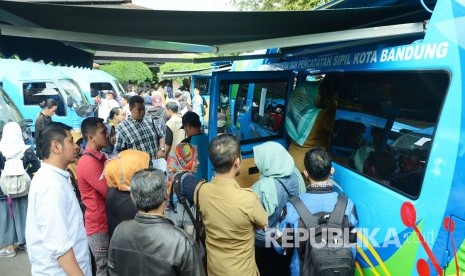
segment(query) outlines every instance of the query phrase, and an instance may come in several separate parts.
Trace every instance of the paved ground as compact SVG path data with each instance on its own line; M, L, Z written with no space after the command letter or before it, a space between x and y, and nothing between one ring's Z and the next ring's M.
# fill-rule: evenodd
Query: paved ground
M17 256L10 258L0 258L0 276L27 276L31 275L30 270L30 265L27 253L21 250L17 250Z

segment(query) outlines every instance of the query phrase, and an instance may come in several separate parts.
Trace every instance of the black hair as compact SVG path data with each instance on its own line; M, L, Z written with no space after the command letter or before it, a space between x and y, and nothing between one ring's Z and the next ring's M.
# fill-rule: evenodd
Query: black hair
M325 180L330 176L331 170L331 158L328 152L323 148L315 147L306 152L304 159L304 164L305 168L309 175L311 179L317 181L321 181Z
M62 145L64 145L64 140L67 136L68 131L69 133L72 128L62 123L58 122L52 122L46 126L40 136L40 142L41 146L39 149L39 153L41 157L45 159L49 158L51 145L53 141L57 141Z
M58 106L57 102L54 100L50 98L48 99L47 99L39 103L39 106L43 109L47 108L49 109L55 106Z
M184 128L187 124L188 125L194 128L201 128L202 124L201 123L200 118L198 114L192 111L187 111L182 117L182 124Z
M119 107L116 107L112 108L109 114L109 119L112 120L113 120L116 115L118 115L121 108Z
M218 136L212 140L209 146L209 152L208 150L210 160L214 169L218 173L226 173L230 171L233 165L236 158L241 157L240 150L240 142L238 138L230 134L223 134Z
M166 104L166 109L167 109L175 113L177 113L179 109L179 105L175 101L171 101L167 103Z
M121 98L124 98L127 102L129 100L131 96L126 94L124 95L122 95Z
M100 123L104 124L104 120L98 117L89 117L85 119L84 119L81 124L81 131L82 135L86 141L88 139L88 135L94 135L97 129L97 125Z
M138 95L133 95L135 96L130 97L128 101L130 109L131 109L138 103L143 105L144 104L144 100L143 97L142 97Z

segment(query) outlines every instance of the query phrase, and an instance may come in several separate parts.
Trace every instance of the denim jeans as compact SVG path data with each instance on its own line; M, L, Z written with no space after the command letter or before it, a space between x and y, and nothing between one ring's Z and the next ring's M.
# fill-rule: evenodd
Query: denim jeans
M87 236L88 243L95 260L96 268L96 276L107 276L108 249L109 247L109 237L108 233L96 233L90 236Z

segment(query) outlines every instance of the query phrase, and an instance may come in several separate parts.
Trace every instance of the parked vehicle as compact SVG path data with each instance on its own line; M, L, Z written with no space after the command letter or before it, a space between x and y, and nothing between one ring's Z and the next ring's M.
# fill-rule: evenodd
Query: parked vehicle
M8 96L0 85L0 140L1 138L4 125L10 122L15 122L19 124L22 130L23 138L26 144L33 144L32 134L29 127L27 122L21 114L16 106L13 102Z
M126 92L116 78L105 72L97 69L82 68L70 67L55 67L59 70L61 70L77 82L83 91L86 97L92 105L94 102L94 98L97 96L101 96L101 93L111 91L114 93L114 97L119 103L122 95L126 94Z
M36 119L41 110L39 103L50 98L56 101L58 105L56 114L52 120L66 124L73 128L80 128L81 121L92 114L92 109L89 102L76 82L61 71L51 66L34 62L9 59L0 59L0 78L3 88L16 105L24 117L28 120L30 128L34 132Z
M248 187L258 179L258 171L253 161L253 146L272 140L287 146L290 140L284 127L289 100L295 87L307 81L319 82L326 79L333 90L327 99L333 103L335 109L330 148L335 169L334 179L355 203L360 224L356 266L357 275L459 275L465 271L465 206L463 198L465 191L464 167L465 163L465 84L465 41L463 32L465 9L462 1L438 0L429 22L410 22L415 26L426 29L415 33L374 39L356 40L345 43L337 42L278 49L285 58L262 60L259 67L244 68L239 72L213 73L210 98L209 136L212 140L217 134L217 115L214 111L220 104L227 113L226 132L234 134L241 139L242 169L238 182ZM366 152L382 151L394 165L386 178L376 177L364 168L360 171L353 164L353 158L362 147L373 147ZM281 108L280 119L273 118L270 113ZM407 25L396 25L391 28L405 29ZM275 48L268 52L278 53ZM386 168L389 162L381 163Z

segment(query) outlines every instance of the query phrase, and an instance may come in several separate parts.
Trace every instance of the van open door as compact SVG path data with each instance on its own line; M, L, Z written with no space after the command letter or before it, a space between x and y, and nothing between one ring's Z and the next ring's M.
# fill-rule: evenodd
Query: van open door
M269 141L275 141L287 148L288 140L284 127L286 106L290 93L293 89L295 74L291 71L272 72L221 72L212 74L212 80L210 100L209 126L208 131L210 141L219 134L226 133L234 135L240 139L242 159L241 173L237 180L242 187L249 187L258 180L259 175L253 159L253 146ZM209 163L210 178L213 172Z

